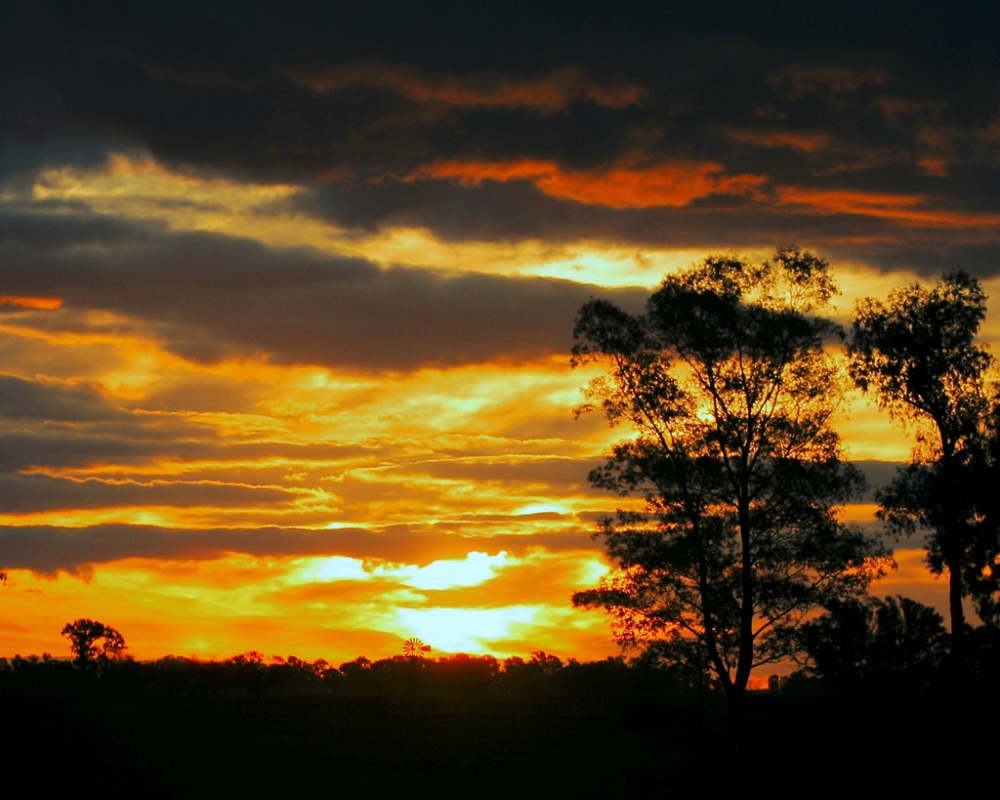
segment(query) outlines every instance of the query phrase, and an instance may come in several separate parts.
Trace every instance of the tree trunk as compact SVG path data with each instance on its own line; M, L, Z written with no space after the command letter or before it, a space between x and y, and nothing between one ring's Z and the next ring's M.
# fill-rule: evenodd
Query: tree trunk
M951 672L955 687L960 688L965 677L967 654L965 628L966 623L963 604L964 589L962 580L960 560L955 551L959 549L953 541L949 543L947 568L949 572L949 600L951 624Z
M955 500L960 492L957 480L955 457L956 443L945 434L943 424L936 419L940 431L942 451L941 463L944 473L945 493L942 499L944 512L943 527L939 532L946 567L949 574L949 605L951 628L951 677L954 689L959 690L964 680L966 661L965 617L963 604L964 590L962 572L963 567L962 558L964 550L961 539L963 521Z
M735 737L737 747L742 750L746 745L745 737L746 729L745 711L746 691L746 684L734 684L727 685L727 708L731 735Z
M742 553L741 568L742 598L740 618L740 639L739 654L735 679L728 700L731 730L736 737L737 748L741 750L746 747L746 689L753 663L753 643L754 587L753 566L750 547L750 528L748 492L744 492L739 504L739 531Z
M753 567L750 549L750 527L748 503L741 500L739 512L740 539L742 552L741 571L741 586L740 639L738 663L734 682L742 692L746 687L753 664L753 637L754 591Z
M944 535L943 548L946 566L949 573L949 606L951 626L951 677L956 691L961 689L965 677L966 653L965 619L963 603L964 591L962 571L964 550L961 538L963 521L955 501L959 493L954 455L955 447L954 443L942 435L942 463L945 471L946 493L944 500Z

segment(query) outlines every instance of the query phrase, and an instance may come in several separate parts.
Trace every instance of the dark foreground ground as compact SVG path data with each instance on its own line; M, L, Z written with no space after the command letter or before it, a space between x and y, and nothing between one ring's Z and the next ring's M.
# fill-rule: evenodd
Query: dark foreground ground
M5 783L17 772L42 796L79 795L88 786L102 797L205 798L307 797L648 798L700 795L723 796L745 782L780 796L908 791L937 782L955 756L975 771L991 770L998 752L996 735L973 732L955 716L923 700L906 704L769 694L753 697L743 745L739 747L726 726L722 706L712 698L685 696L648 701L572 698L482 698L466 701L337 696L319 691L250 696L112 692L89 685L74 693L23 690L4 693L0 745L7 765ZM971 715L994 731L997 715L982 707Z
M689 720L657 719L645 707L630 721L608 709L551 702L470 704L385 702L376 698L325 698L321 696L277 696L254 700L214 700L158 697L105 699L100 705L61 698L35 698L19 703L16 724L9 714L5 729L6 752L44 752L48 766L41 781L67 788L91 781L152 797L266 797L321 793L325 797L513 797L624 797L661 782L691 760L701 734L680 729Z

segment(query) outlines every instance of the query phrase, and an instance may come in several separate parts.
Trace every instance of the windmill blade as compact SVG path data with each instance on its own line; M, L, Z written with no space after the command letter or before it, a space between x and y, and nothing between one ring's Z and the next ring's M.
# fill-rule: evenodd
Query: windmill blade
M430 647L426 645L420 640L414 637L409 639L404 643L403 652L405 656L421 658L423 653L430 651Z

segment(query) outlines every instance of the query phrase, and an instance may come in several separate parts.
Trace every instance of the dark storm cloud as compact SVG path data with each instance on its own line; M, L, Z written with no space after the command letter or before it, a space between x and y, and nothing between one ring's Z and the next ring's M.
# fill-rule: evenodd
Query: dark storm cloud
M41 433L0 433L0 474L35 469L85 468L100 465L109 469L118 465L126 470L135 464L152 464L164 459L199 460L207 463L198 474L225 480L248 473L279 481L290 466L273 467L271 476L263 467L247 468L245 464L252 461L316 462L327 466L348 460L367 459L375 461L390 455L390 448L324 444L302 445L269 442L225 443L213 440L214 432L209 429L191 430L196 426L173 425L165 431L151 427L143 429L137 419L130 425L116 424L117 435L70 428L54 428L51 424L44 425ZM162 475L150 475L150 479L173 480L168 471ZM207 441L191 441L194 433L207 437Z
M14 140L113 138L151 149L160 159L304 181L341 164L371 167L419 162L431 157L509 155L559 157L567 163L606 163L633 149L674 156L679 146L700 158L712 126L779 124L784 130L812 126L874 146L914 140L901 109L934 108L937 120L964 129L996 117L1000 61L993 40L1000 12L986 3L955 10L931 3L885 3L876 8L839 2L750 4L727 1L694 6L584 3L437 3L432 7L396 2L343 3L298 8L287 4L202 3L81 5L40 1L16 4L3 34L2 126ZM872 112L872 100L898 98L895 128Z
M16 472L30 468L47 467L51 468L82 467L109 463L134 463L154 457L163 450L163 445L155 445L120 436L96 436L80 435L73 432L63 432L55 434L41 435L20 433L0 434L0 473ZM176 454L175 448L170 447L171 454Z
M0 241L0 284L8 294L58 296L71 308L104 309L138 317L156 324L168 347L189 358L208 362L227 355L261 351L277 362L318 364L367 370L408 370L427 365L452 365L506 357L530 357L569 350L575 312L593 294L609 295L631 309L641 307L645 293L627 290L610 291L566 281L467 274L449 278L428 270L397 268L382 270L363 260L333 258L305 249L275 250L256 243L213 234L196 233L155 235L131 246L99 250L46 251Z
M954 242L943 236L931 237L915 241L903 241L896 243L873 243L862 246L854 244L835 244L828 248L828 254L832 257L861 260L887 270L911 270L929 277L956 270L963 270L971 274L984 277L1000 274L1000 241L973 243Z
M481 485L495 482L510 486L535 485L549 496L581 493L607 498L606 490L592 488L587 479L589 471L601 464L591 459L550 458L533 460L473 461L451 460L412 464L402 464L398 467L406 472L454 480L465 480ZM887 488L904 464L893 462L859 461L853 463L864 475L869 487L860 502L872 503L876 490ZM592 518L596 521L601 515Z
M233 507L240 508L276 505L293 501L296 495L279 489L228 484L197 483L184 481L139 483L133 482L110 482L93 478L74 480L38 474L20 475L0 475L0 513L31 513L43 511L76 509L123 508L135 506L169 506L178 508L205 507Z
M219 469L225 470L225 461L258 458L270 458L334 460L365 452L360 448L315 445L305 447L285 444L255 443L250 444L236 443L223 444L212 440L216 433L205 426L185 425L172 422L161 428L153 421L124 417L112 425L87 426L81 429L75 426L63 427L46 421L34 432L0 432L0 473L39 469L85 468L101 465L107 467L154 463L164 458L188 460L203 459L221 462ZM207 441L191 441L198 434Z
M374 230L385 227L400 226L429 228L445 240L514 241L527 238L566 241L582 238L615 238L648 243L686 244L685 239L702 239L703 235L679 221L676 210L638 209L614 210L603 206L572 203L546 196L525 181L499 182L484 181L481 186L467 187L446 181L426 180L411 182L385 180L379 183L331 183L314 193L296 198L288 203L292 208L318 216L336 225Z
M831 259L858 259L886 269L912 269L925 274L938 274L944 269L961 268L984 277L1000 272L1000 260L993 256L1000 248L1000 215L966 226L961 208L949 212L955 219L952 225L910 218L907 197L898 198L898 214L884 213L882 207L868 208L859 194L854 210L839 210L821 193L813 203L755 203L740 197L714 195L692 201L687 207L615 208L569 202L543 194L527 181L498 182L486 180L478 186L464 186L447 181L423 180L410 182L385 180L377 184L350 182L330 184L290 201L290 207L340 226L374 230L396 226L428 228L445 240L513 241L528 238L570 243L581 238L607 240L644 246L710 250L746 246L772 247L790 241L815 249ZM917 205L930 213L933 207Z
M183 530L148 526L102 525L85 528L70 528L43 526L20 527L0 526L0 563L6 569L26 569L52 576L60 571L74 573L84 571L88 565L133 557L158 559L203 560L218 558L230 552L256 556L340 556L424 565L437 559L462 558L471 551L495 553L502 550L518 556L537 546L553 552L572 550L602 550L587 531L531 535L462 536L398 527L375 531L353 528L320 531L280 528Z
M3 124L10 118L0 121L0 128L5 135L0 144L0 183L30 186L30 179L42 169L72 164L80 168L98 168L106 164L109 150L125 148L126 144L121 141L85 139L76 139L45 135L36 140L32 138L20 138ZM26 91L24 102L38 101L38 95ZM4 95L0 93L0 109L4 106Z
M549 458L545 459L491 461L464 461L457 458L452 460L440 460L426 463L402 464L398 467L408 473L426 475L437 478L465 481L477 486L496 483L511 487L517 486L519 491L531 491L533 486L549 495L555 494L564 495L583 493L607 496L604 491L591 489L587 480L588 472L600 464L592 459Z
M214 436L210 430L177 417L138 416L118 407L90 386L68 386L49 382L28 380L10 375L0 375L0 473L12 473L32 468L84 467L102 463L132 464L153 459L167 451L174 456L184 455L190 458L196 451L208 449L191 440L195 435L209 440ZM18 491L11 485L2 490Z
M887 488L896 476L898 471L903 468L904 464L893 462L871 461L860 461L853 464L863 472L868 485L867 490L862 502L874 502L875 491Z
M162 230L164 226L154 223L138 222L92 213L83 204L51 203L31 203L21 210L5 210L0 213L0 242L47 249L57 249L86 246L97 247L109 247L142 240L154 231ZM61 211L69 213L48 213Z
M912 265L923 272L938 271L938 257L997 246L996 235L915 225L861 210L797 209L774 201L781 187L907 195L957 214L996 213L1000 204L1000 52L995 46L1000 7L891 2L878 4L705 2L694 5L573 3L335 3L320 7L264 3L87 4L36 1L15 4L0 35L0 176L12 181L61 162L95 166L109 150L139 148L172 165L244 179L283 181L322 187L298 208L339 224L372 230L394 224L422 225L447 239L602 238L680 247L706 248L796 241L818 247L848 242L930 241L929 257ZM605 208L547 196L528 185L457 187L444 180L402 185L396 179L439 159L486 162L532 159L596 173L620 164L717 163L725 175L760 175L768 180L758 198L705 196L687 208ZM876 246L853 245L857 253L885 266ZM85 234L106 239L132 234L113 227ZM28 220L13 220L25 239L39 234ZM205 348L194 336L188 349Z
M26 419L64 422L121 421L128 414L110 406L98 392L88 387L74 387L40 383L0 373L0 419Z
M330 464L387 457L389 448L375 446L242 441L220 438L216 428L190 420L181 414L124 408L88 386L72 386L0 374L0 473L14 473L31 469L84 468L102 464L105 468L150 464L166 459L201 462L203 467L199 477L241 480L245 464L256 461ZM264 470L251 470L259 483L280 480L288 466L274 467L274 476L261 478ZM168 473L149 476L148 480L170 481L175 478ZM178 397L172 409L186 409L184 398ZM161 402L154 397L151 405L156 406Z

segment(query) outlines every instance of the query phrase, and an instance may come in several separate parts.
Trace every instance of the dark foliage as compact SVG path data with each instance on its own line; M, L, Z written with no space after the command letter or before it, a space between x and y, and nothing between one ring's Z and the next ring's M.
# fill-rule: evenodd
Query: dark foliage
M947 653L947 636L942 617L933 609L911 599L899 596L864 600L850 599L837 601L828 605L827 614L804 625L801 631L803 646L813 663L812 671L824 679L836 694L909 695L929 692L937 686Z

